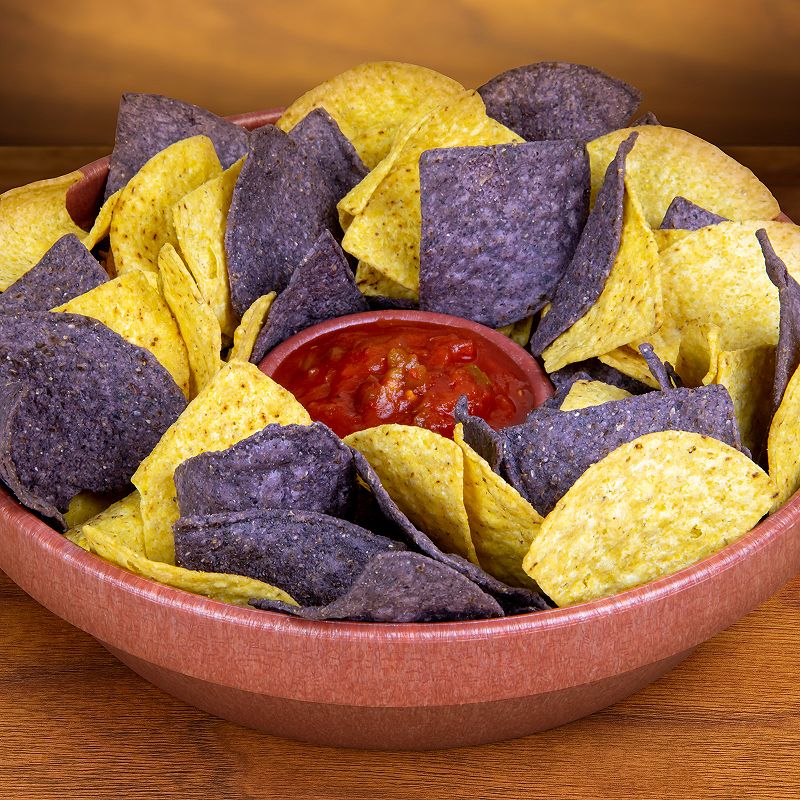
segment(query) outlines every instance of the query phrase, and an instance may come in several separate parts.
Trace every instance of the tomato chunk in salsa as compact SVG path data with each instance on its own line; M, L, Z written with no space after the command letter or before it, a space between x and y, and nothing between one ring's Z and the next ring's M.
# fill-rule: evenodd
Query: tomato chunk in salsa
M460 396L466 395L471 413L483 417L492 427L499 428L522 420L534 405L533 391L525 380L505 367L495 348L470 331L451 332L445 329L384 322L335 331L301 346L278 367L272 377L292 392L314 420L325 423L340 436L382 424L393 423L420 426L452 438L455 406Z

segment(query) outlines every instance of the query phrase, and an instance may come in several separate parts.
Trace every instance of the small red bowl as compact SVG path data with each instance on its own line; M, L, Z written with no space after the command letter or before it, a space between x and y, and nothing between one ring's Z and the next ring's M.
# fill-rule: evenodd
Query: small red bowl
M532 404L528 407L520 406L517 414L508 424L522 423L530 410L539 406L553 394L553 387L544 371L530 354L510 339L497 331L475 322L444 314L412 310L384 310L359 313L332 319L306 329L284 341L272 350L259 364L259 368L269 376L274 376L285 362L293 357L298 350L335 332L356 329L368 330L378 324L383 325L394 323L412 324L417 328L429 330L431 334L445 332L459 333L467 331L481 341L502 371L513 376L529 387L532 395Z
M644 586L607 598L568 608L487 621L426 624L371 624L308 621L278 614L230 606L143 579L86 552L64 538L0 489L0 568L25 591L58 616L89 633L130 668L171 695L228 720L278 735L328 745L377 749L435 749L484 743L522 736L569 722L619 701L658 678L690 654L694 648L758 606L800 570L800 494L734 544L702 562ZM86 224L102 193L108 162L106 158L83 169L86 178L75 185L69 199L72 216ZM239 121L251 128L275 121L279 111L243 115Z

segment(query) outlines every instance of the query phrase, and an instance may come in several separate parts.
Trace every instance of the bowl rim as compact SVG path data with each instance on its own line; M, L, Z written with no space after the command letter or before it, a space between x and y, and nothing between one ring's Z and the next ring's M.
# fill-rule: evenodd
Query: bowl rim
M0 520L35 536L41 546L85 575L161 606L171 606L193 614L255 629L273 632L278 630L303 637L331 640L342 638L372 642L402 639L468 641L478 638L534 633L541 630L579 626L589 619L597 619L652 603L712 580L763 548L800 523L800 489L779 509L737 540L711 556L671 574L632 589L572 606L493 619L427 623L387 623L308 620L279 613L229 604L159 583L123 569L79 547L19 503L4 486L0 486ZM81 204L81 188L104 179L111 156L106 156L79 168L84 177L71 186L67 194L67 207L73 218ZM230 116L230 120L251 130L277 121L284 108L273 108ZM787 215L780 213L775 220L793 222Z

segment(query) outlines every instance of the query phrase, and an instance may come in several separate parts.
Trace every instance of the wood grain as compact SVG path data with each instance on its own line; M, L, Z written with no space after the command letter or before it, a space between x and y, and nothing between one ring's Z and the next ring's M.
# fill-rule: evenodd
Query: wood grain
M654 110L662 121L724 144L800 144L800 106L796 98L800 77L800 5L794 0L644 0L445 0L304 0L300 2L236 0L127 0L122 4L99 0L0 0L0 144L106 144L112 142L118 97L124 91L154 91L193 101L222 114L286 103L328 77L365 60L394 59L423 64L451 75L468 86L477 86L500 71L537 60L570 60L597 66L643 89L646 109Z

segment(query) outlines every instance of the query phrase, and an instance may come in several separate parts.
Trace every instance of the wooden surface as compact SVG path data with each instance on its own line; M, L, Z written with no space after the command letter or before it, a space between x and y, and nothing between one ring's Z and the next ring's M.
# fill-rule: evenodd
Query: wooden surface
M800 144L800 57L800 4L795 0L585 0L355 0L129 0L117 3L101 0L0 0L0 144L111 143L118 98L123 91L154 91L198 103L224 114L285 103L327 78L363 61L389 59L414 62L437 69L472 87L509 68L539 60L575 61L596 66L641 88L646 106L665 122L725 144Z
M131 673L90 638L43 609L0 573L0 800L7 798L273 798L305 800L421 797L446 800L537 797L552 798L800 798L800 576L764 606L706 644L667 677L624 702L564 728L512 742L436 753L371 753L331 750L277 739L230 725L172 699ZM0 188L69 170L103 153L93 148L0 148ZM789 215L800 220L800 148L745 148L733 151L771 186Z

